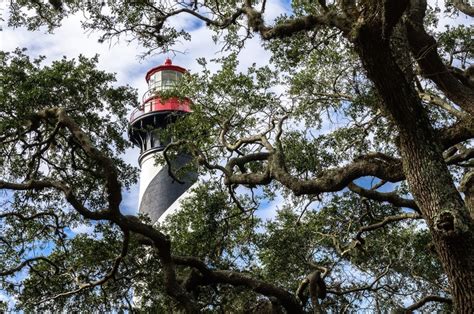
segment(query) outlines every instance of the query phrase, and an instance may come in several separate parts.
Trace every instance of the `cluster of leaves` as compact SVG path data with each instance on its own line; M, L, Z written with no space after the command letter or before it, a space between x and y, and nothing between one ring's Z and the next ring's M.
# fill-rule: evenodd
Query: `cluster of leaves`
M371 234L363 237L364 245L353 250L344 251L351 246L359 229L377 222L390 215L400 214L400 209L370 201L349 193L329 199L321 204L315 203L301 216L292 206L288 204L278 211L272 220L262 221L254 216L259 216L258 208L246 213L237 208L220 184L208 182L193 190L193 196L185 201L180 211L168 217L163 227L173 241L174 254L178 256L197 256L211 268L242 272L256 278L282 286L291 291L296 291L301 281L316 267L325 267L331 270L325 279L330 294L323 304L328 311L340 311L347 307L356 310L371 308L377 303L378 308L402 308L409 295L415 300L421 296L436 292L447 283L441 267L430 247L431 240L427 229L420 223L406 223L375 231ZM232 289L225 285L203 287L193 292L201 304L201 308L213 311L225 311L231 309L238 311L250 310L258 299L256 295L241 289ZM166 303L166 294L156 294L155 281L149 281L141 293L146 296L150 309L173 310L172 303ZM181 276L187 279L190 275L190 270L183 268ZM240 200L247 206L252 206L245 200ZM359 218L362 207L365 215ZM385 264L389 272L380 266ZM162 307L167 304L172 307ZM311 305L306 309L311 310Z
M0 157L2 184L6 181L18 182L48 180L52 182L66 182L74 187L81 203L93 210L101 210L106 202L107 194L101 168L89 159L86 152L77 146L76 140L67 128L51 116L48 110L60 108L86 130L93 145L104 152L114 160L122 186L126 188L136 182L136 169L124 162L120 157L131 144L122 136L127 127L127 109L136 104L136 92L129 87L114 87L115 76L95 69L99 58L88 59L82 56L75 60L61 59L44 67L44 56L31 61L23 49L10 53L0 52L0 77L1 81L0 98L2 105L0 111L1 153ZM74 277L67 274L73 268L79 277L95 278L101 270L111 267L96 260L96 270L84 269L92 259L98 258L105 263L115 249L105 237L101 243L70 231L91 223L73 209L58 191L50 190L39 193L36 189L2 194L2 208L0 213L2 236L0 265L5 270L15 268L26 260L34 259L23 266L30 266L30 271L18 277L13 272L2 278L2 286L12 295L19 295L18 300L26 308L30 308L46 296L69 289L75 285ZM93 308L98 299L93 297L94 302L85 297L85 304ZM75 301L62 300L60 306L71 306ZM18 284L27 273L31 274L22 285ZM98 249L105 246L112 251ZM77 256L71 252L80 252Z
M50 66L41 66L44 56L31 61L24 51L18 50L13 53L4 52L0 54L2 88L0 92L0 102L2 102L0 128L3 139L10 140L2 145L2 177L7 178L20 178L25 175L25 171L50 177L72 179L75 175L72 170L90 167L89 161L72 147L68 134L62 134L56 124L41 125L36 115L44 110L51 108L63 108L67 114L83 127L96 147L111 156L120 156L131 144L122 136L127 127L126 113L129 107L136 105L136 94L130 87L113 87L114 76L96 69L98 57L90 59L80 56L77 61L64 59L52 62ZM123 175L121 178L127 187L134 182L133 170L119 158L116 158L117 165ZM41 159L38 152L47 152L48 158ZM30 160L29 168L25 169L24 160ZM53 137L57 132L61 133L61 137ZM78 187L87 185L77 181ZM76 176L79 181L87 176Z

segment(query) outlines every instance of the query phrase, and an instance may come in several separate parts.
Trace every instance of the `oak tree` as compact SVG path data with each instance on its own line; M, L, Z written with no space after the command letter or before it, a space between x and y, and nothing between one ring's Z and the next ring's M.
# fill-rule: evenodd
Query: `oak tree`
M59 61L47 68L21 54L2 54L1 124L2 176L0 187L5 190L2 213L1 262L2 287L17 298L19 307L28 310L55 309L212 312L343 312L359 310L411 312L419 308L474 313L474 173L472 169L474 125L474 90L472 60L472 28L467 23L438 30L438 19L446 15L463 19L473 17L473 8L465 1L445 1L445 12L423 0L391 0L291 1L291 13L270 21L266 18L267 1L142 1L79 2L67 1L12 1L9 25L57 28L64 17L83 11L85 28L102 32L104 42L127 33L151 51L171 49L176 41L189 39L189 31L169 26L176 15L188 15L212 30L227 52L225 59L199 60L203 70L186 78L174 91L193 99L193 112L166 129L178 139L166 147L162 163L169 162L181 149L195 157L187 167L203 173L201 183L179 211L160 226L153 226L146 218L121 214L122 190L135 181L132 169L118 158L128 144L122 137L127 106L135 103L129 88L111 88L112 77L95 69L94 60ZM238 71L238 53L254 35L260 39L271 57L271 66ZM272 198L282 199L275 218L268 220L258 218ZM78 224L92 224L95 233L75 236L68 230ZM208 71L209 61L219 64L219 72ZM182 169L171 170L177 181ZM140 299L133 308L132 294Z

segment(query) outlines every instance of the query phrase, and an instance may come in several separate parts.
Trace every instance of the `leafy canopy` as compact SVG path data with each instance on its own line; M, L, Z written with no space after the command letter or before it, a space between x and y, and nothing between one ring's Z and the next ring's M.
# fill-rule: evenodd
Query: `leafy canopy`
M180 140L169 144L157 162L166 163L182 150L195 158L184 170L201 172L201 181L176 214L169 216L163 225L154 225L145 217L126 216L120 210L122 191L136 181L136 170L119 158L130 145L123 135L127 127L126 112L136 105L136 96L130 87L113 87L113 76L96 69L97 59L60 60L44 67L41 59L31 60L21 51L1 54L1 149L3 201L0 270L3 291L16 298L16 308L31 311L51 310L108 311L132 310L160 312L285 312L411 311L422 307L428 311L450 311L459 298L446 288L454 282L442 256L443 242L437 232L449 226L439 224L438 204L452 208L452 224L463 223L472 193L472 86L472 26L458 25L439 30L438 19L465 13L472 16L471 8L458 1L448 1L445 13L437 5L411 1L291 1L291 15L282 15L268 25L264 18L266 1L201 1L171 3L164 1L84 1L12 1L9 26L27 26L33 30L45 25L54 30L66 16L84 13L83 27L101 32L103 42L127 34L150 50L169 50L179 40L191 38L188 31L168 24L174 15L188 15L215 31L215 40L224 42L224 58L197 60L203 69L185 78L169 95L192 98L194 111L161 132ZM271 56L271 65L238 71L239 52L256 33ZM420 163L433 182L441 178L447 192L437 199L438 190L425 197L428 182L421 184L411 168L418 161L409 154L413 146L424 150L430 161ZM94 232L75 235L70 228L91 225ZM439 48L433 52L425 51L416 44L425 40ZM398 112L404 105L397 95L412 101L412 111ZM393 95L385 88L394 79L400 80ZM472 218L463 236L472 237ZM219 71L211 72L208 64L217 63ZM182 172L175 168L173 175L179 178ZM380 76L384 68L395 70ZM444 170L433 174L440 163ZM403 122L412 118L416 125Z

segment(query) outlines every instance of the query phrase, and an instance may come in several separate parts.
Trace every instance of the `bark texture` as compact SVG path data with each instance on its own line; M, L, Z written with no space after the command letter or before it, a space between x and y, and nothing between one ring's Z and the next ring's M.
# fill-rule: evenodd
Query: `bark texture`
M456 313L474 313L474 228L468 210L454 184L442 155L442 146L430 124L420 100L411 84L398 66L391 52L389 41L383 38L380 25L376 23L369 23L360 28L355 44L362 61L369 77L374 83L383 100L382 111L393 120L399 130L399 149L403 162L403 170L417 204L430 229L437 252L449 279Z

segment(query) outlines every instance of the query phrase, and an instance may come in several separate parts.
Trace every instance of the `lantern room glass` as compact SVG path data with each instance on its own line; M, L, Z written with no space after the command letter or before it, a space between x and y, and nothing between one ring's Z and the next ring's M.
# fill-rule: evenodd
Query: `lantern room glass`
M169 89L176 85L178 80L182 77L182 73L177 71L168 70L164 70L155 73L150 77L149 82L149 90L153 92L157 92Z

